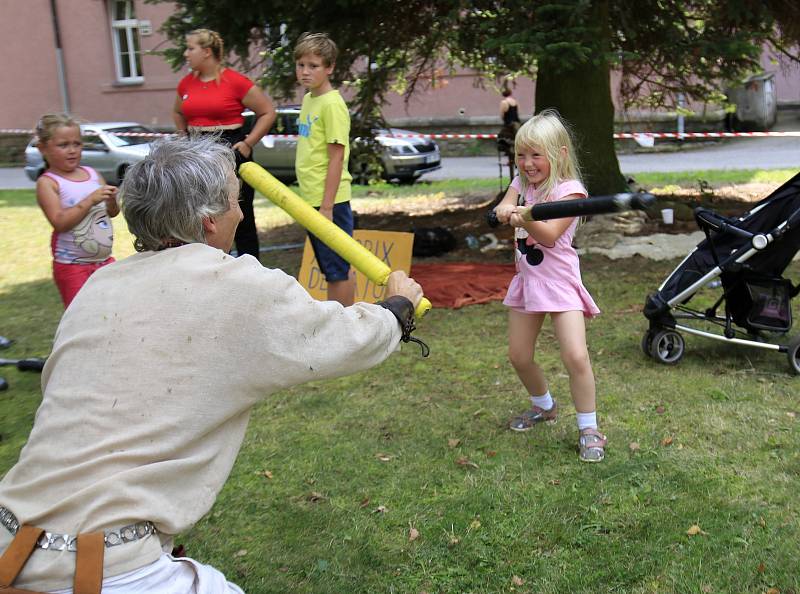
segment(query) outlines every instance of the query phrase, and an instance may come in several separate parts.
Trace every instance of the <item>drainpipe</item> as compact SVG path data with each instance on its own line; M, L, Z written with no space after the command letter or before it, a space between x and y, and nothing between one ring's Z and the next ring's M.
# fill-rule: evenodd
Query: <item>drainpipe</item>
M65 67L61 42L60 31L58 21L56 6L56 0L50 0L51 12L54 32L56 55L56 61L60 92L61 92L63 112L70 113L70 105L68 92L65 73Z

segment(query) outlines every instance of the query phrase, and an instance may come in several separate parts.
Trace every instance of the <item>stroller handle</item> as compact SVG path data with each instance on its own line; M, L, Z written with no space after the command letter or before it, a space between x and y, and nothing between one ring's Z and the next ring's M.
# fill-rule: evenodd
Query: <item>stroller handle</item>
M694 209L694 217L699 227L704 230L708 229L716 231L721 233L728 232L746 239L753 239L753 234L736 226L730 219L721 216L713 211L700 207Z

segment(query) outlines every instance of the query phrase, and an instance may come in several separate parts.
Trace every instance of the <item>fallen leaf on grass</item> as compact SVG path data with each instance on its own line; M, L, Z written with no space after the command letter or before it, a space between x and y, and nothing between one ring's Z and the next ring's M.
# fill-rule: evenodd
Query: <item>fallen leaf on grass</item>
M522 579L518 576L514 575L511 580L513 585L516 586L521 586L525 583L523 579Z
M707 535L707 532L703 531L698 524L693 524L687 531L687 535L691 536L702 535Z
M461 443L461 439L457 439L453 438L455 439L448 439L448 447L453 448L458 447Z
M793 419L796 418L796 413L792 412L786 412L786 414L789 418Z
M561 484L561 483L560 479L553 479L549 481L549 484L552 485L557 486Z
M634 441L635 442L630 442L628 447L631 452L635 452L640 450L640 445L639 443Z
M458 465L471 468L478 469L479 467L477 464L471 461L465 457L461 457L457 459L456 459L455 463Z
M373 513L385 513L388 511L386 507L382 505L379 505L374 511L373 509Z
M279 571L283 573L287 573L289 571L289 567L285 566L283 566L279 568Z
M326 497L322 494L318 492L312 491L306 496L306 500L310 502L315 503L321 502L326 500Z
M712 586L711 586L707 584L701 586L701 591L705 594L710 594L714 591L713 590Z
M477 529L481 527L481 525L480 521L476 519L472 521L469 527L471 531L472 530Z
M495 457L497 454L497 452L493 450L487 450L485 453L486 456L492 458L490 457Z
M456 537L453 536L452 538L451 536L448 542L448 546L454 546L458 544L459 544L460 540Z
M665 407L662 405L658 405L655 410L656 413L659 414L663 414L665 411Z
M267 478L267 479L271 479L273 478L273 474L272 472L268 470L265 470L259 473L259 474Z
M777 588L772 587L768 589L765 594L780 594L780 590Z
M363 509L363 508L367 507L370 501L371 500L367 497L360 502L359 507Z
M386 462L390 461L393 457L392 455L383 453L378 453L374 456L379 460L385 462Z
M248 551L245 549L241 549L234 554L235 557L242 557L247 555Z
M418 530L412 527L410 527L408 540L413 542L414 541L418 539L420 535Z
M673 439L675 439L671 436L667 436L661 440L661 445L665 447L669 446L673 443Z
M758 573L764 573L765 571L765 566L763 562L762 562L758 565L757 569Z

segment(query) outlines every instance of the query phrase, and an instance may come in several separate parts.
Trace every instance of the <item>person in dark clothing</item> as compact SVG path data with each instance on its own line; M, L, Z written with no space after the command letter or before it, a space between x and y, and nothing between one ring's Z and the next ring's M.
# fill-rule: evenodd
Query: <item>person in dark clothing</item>
M514 143L516 134L521 122L519 117L518 106L518 102L513 98L511 89L506 87L502 92L503 98L500 103L500 113L503 124L498 135L497 143L498 147L498 152L506 155L508 159L509 173L510 178L514 178Z

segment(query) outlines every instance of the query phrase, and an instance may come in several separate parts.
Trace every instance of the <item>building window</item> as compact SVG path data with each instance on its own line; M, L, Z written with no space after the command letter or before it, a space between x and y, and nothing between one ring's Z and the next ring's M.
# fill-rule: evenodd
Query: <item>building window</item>
M141 50L139 36L139 22L135 17L134 0L110 0L112 43L114 54L117 79L121 83L144 82L141 61Z

